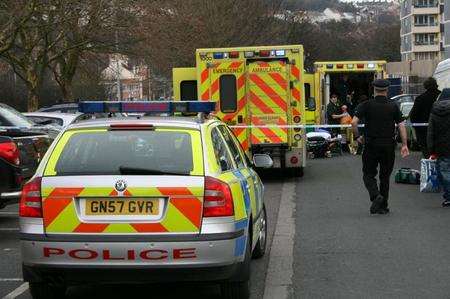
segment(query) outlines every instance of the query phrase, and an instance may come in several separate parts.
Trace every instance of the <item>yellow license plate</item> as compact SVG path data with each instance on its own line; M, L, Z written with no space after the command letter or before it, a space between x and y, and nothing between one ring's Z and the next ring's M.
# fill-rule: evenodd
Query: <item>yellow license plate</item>
M159 199L151 198L146 199L142 198L138 199L113 199L109 198L107 199L86 199L85 204L85 211L86 215L92 216L107 215L135 215L139 216L148 215L159 215Z

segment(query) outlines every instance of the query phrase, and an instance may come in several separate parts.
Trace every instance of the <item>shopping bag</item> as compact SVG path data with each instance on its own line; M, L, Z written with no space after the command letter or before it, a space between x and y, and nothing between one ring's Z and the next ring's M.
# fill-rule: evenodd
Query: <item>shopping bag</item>
M439 183L436 167L436 160L428 159L422 159L421 162L421 167L420 188L420 192L429 193L437 193L441 191L441 187Z
M396 172L395 177L395 182L397 183L404 184L408 184L419 185L420 183L420 171L409 168L401 168Z

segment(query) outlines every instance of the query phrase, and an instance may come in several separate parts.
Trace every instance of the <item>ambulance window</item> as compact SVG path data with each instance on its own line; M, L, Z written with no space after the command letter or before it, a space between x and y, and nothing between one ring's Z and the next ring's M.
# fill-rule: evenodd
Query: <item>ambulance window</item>
M236 112L237 108L237 98L236 77L233 75L222 75L219 80L220 92L220 108L223 113L232 113Z
M213 147L217 162L223 172L231 170L233 168L233 164L225 143L220 133L217 128L214 128L211 135L212 139Z
M308 83L306 83L304 84L305 88L305 98L308 99L311 97L311 85Z
M197 81L195 80L185 80L180 83L180 97L181 101L196 101L198 100L197 87Z
M244 160L242 156L231 135L227 129L223 126L219 126L219 129L223 135L225 140L229 147L234 160L239 168L245 168Z

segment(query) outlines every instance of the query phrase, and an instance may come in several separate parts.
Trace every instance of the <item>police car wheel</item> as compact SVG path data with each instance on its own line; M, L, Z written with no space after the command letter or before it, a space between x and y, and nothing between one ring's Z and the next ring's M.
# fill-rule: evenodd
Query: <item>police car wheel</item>
M253 252L252 257L252 258L257 259L262 258L265 254L266 250L267 238L267 216L265 207L263 207L261 223L261 229L259 233L259 237Z
M47 283L29 283L29 288L33 299L55 299L64 298L65 296L66 291L66 287Z

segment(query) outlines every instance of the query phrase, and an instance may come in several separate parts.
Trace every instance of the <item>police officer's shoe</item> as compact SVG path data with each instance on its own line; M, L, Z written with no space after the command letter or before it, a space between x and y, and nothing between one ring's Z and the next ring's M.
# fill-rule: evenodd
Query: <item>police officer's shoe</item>
M372 204L370 208L370 213L373 214L379 214L379 213L382 209L381 210L384 201L384 197L380 195L378 195L372 202Z
M442 203L442 207L450 207L450 200L444 200Z

